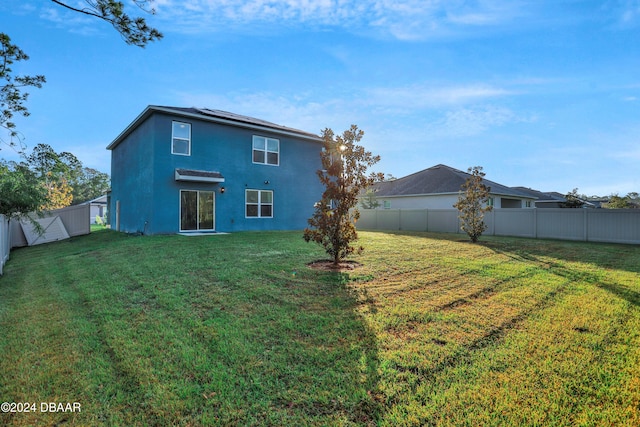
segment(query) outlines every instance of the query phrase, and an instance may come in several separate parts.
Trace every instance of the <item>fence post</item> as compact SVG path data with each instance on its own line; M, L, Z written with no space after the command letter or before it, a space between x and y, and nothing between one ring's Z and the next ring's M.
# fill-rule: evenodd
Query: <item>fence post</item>
M427 231L428 233L429 227L429 219L428 209L426 209L424 210L425 218L425 223L424 221L425 227L425 231Z
M495 209L491 209L489 212L491 213L491 226L492 230L491 231L491 235L494 236L496 235L496 211Z
M583 229L584 241L588 241L588 222L587 213L588 209L584 208L583 209Z
M4 216L0 214L0 275L4 274L3 273L3 268L5 261L9 258L9 254L11 249L10 239L11 235L9 228L9 219Z

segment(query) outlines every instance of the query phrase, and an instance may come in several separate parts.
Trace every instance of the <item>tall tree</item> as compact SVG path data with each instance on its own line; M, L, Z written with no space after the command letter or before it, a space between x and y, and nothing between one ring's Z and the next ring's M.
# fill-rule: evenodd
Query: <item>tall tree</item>
M0 141L13 148L22 142L13 119L15 115L29 116L29 112L25 104L29 94L23 90L27 87L41 88L46 81L45 75L25 76L14 75L11 65L17 62L28 60L29 56L16 45L11 42L11 38L6 33L0 33L0 128L4 128L8 133L8 141L0 137ZM77 2L72 5L70 1L52 0L52 2L65 8L76 12L101 19L111 24L127 44L144 47L150 42L159 40L164 36L158 30L149 26L143 17L132 17L124 12L125 7L123 1L109 0L84 0L85 7L76 6ZM155 0L131 0L135 5L145 12L154 14L155 10L151 7Z
M35 173L29 169L27 165L23 163L8 162L0 161L0 214L4 215L10 218L19 218L30 212L37 211L47 202L47 192L44 186L42 186Z
M158 30L149 26L143 17L132 17L124 12L124 6L123 2L114 0L83 0L89 7L80 7L72 6L69 1L52 0L53 2L70 10L101 19L111 24L115 30L119 32L126 43L141 47L145 47L150 42L161 39L164 36ZM131 0L135 5L145 12L155 15L155 10L152 6L155 0Z
M110 186L110 179L109 175L88 167L81 167L81 173L71 183L73 190L73 204L79 204L96 198L104 195Z
M0 182L4 206L0 206L1 209L12 215L22 215L40 208L49 208L58 207L71 203L72 197L68 175L77 169L68 169L66 175L56 177L52 170L45 173L32 171L28 166L10 167L5 162L0 169ZM16 141L20 142L19 152L23 154L24 147L13 119L16 114L28 116L29 112L25 104L28 98L28 93L22 90L27 87L41 88L46 81L44 75L26 76L15 75L11 67L16 62L30 59L18 46L12 43L10 37L4 33L0 33L0 128L8 131L8 141L0 137L0 142L14 148L18 145ZM77 6L78 2L51 0L56 4L73 11L98 18L110 23L121 35L127 44L144 47L150 42L161 39L163 35L157 30L149 26L143 17L132 17L124 12L125 7L123 2L114 0L84 0L86 7ZM131 0L135 5L145 12L153 14L155 10L151 6L155 0ZM63 165L66 157L67 167L75 157L62 152L57 158ZM42 179L49 182L47 187L49 194L45 198L46 204L39 198L43 193Z
M74 155L68 152L56 153L49 145L43 144L38 144L27 158L27 163L42 185L47 189L48 197L48 202L40 207L44 210L58 209L71 205L73 198L73 190L72 183L76 181L82 170L82 164Z
M308 221L310 227L305 229L303 237L307 242L313 241L321 245L332 259L335 265L355 251L361 252L363 247L356 248L351 245L358 238L355 225L360 215L357 206L359 194L375 182L383 179L382 174L373 174L367 175L367 170L380 160L380 156L375 156L358 144L365 133L358 129L356 125L352 125L349 130L344 131L342 135L335 135L331 129L327 128L322 132L323 148L321 155L322 169L317 171L320 181L325 188L320 201L316 203L314 214Z
M0 32L0 128L6 129L10 138L6 141L0 137L0 141L11 147L15 147L21 140L15 124L13 120L15 114L25 116L29 115L28 108L23 104L27 101L29 93L23 92L23 88L31 86L39 89L46 80L43 75L27 76L13 75L12 64L30 59L19 47L11 43L10 37L6 34Z
M461 229L467 233L473 243L476 243L487 227L484 221L484 213L492 210L492 206L487 205L490 189L482 182L485 175L480 166L476 166L468 169L470 175L462 186L459 197L458 202L453 205L459 212L459 217L462 222Z

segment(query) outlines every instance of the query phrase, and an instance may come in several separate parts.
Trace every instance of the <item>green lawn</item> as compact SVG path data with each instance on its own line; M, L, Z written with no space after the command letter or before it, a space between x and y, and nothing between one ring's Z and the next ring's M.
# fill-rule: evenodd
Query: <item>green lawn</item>
M360 233L365 254L353 258L364 265L346 273L312 271L305 264L325 257L320 248L304 242L300 232L241 233L203 237L164 236L132 237L102 229L90 235L56 243L14 250L0 280L0 402L36 402L36 413L0 413L0 425L92 425L151 426L246 425L339 426L343 425L570 426L632 426L640 424L640 247L487 237L478 246L462 241L462 235ZM41 413L40 402L81 403L81 413Z

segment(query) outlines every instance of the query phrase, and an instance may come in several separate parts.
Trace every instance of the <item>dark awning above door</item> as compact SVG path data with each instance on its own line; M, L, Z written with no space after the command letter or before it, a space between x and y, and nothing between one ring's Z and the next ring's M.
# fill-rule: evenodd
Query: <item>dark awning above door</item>
M220 183L225 182L225 178L221 174L220 172L210 171L206 171L186 169L175 169L175 180L178 181L203 182L210 183Z

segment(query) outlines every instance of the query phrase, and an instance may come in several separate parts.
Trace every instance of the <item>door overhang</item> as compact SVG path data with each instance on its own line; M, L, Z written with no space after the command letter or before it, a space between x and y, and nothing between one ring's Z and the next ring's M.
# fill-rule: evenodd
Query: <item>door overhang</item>
M225 178L221 174L220 172L214 171L204 171L200 170L184 169L179 168L175 170L175 174L174 176L176 181L200 182L209 183L221 183L225 182Z

